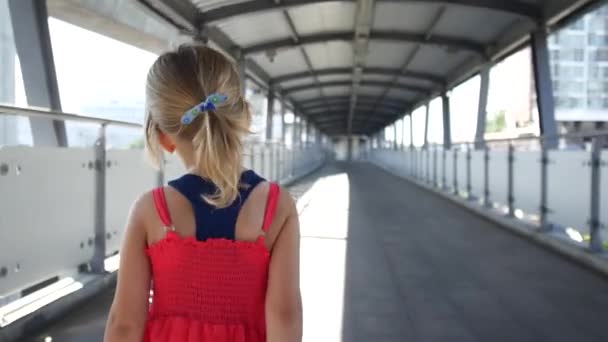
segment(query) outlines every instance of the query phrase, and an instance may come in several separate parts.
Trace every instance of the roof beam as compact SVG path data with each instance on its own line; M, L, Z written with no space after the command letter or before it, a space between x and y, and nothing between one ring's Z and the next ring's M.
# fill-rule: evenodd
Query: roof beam
M377 74L378 75L387 75L394 76L395 74L399 74L399 76L413 78L431 82L442 85L446 82L439 76L423 72L407 71L403 71L397 68L389 68L373 67L371 68L364 68L362 71L363 75ZM338 75L350 75L352 72L352 68L348 67L344 67L340 68L334 68L315 70L317 76ZM272 79L273 83L278 84L289 81L305 78L311 76L309 72L299 72L279 76Z
M142 5L150 10L161 18L181 31L188 34L193 35L197 34L199 23L199 18L200 12L190 1L184 0L138 0Z
M372 31L369 36L369 40L379 40L430 45L443 46L455 49L466 50L486 58L486 49L483 45L476 42L464 39L441 36L433 36L427 38L425 34L395 31ZM353 31L344 31L340 32L324 32L300 37L300 41L296 43L290 38L284 38L260 43L243 48L244 54L254 54L263 52L267 50L276 50L296 47L323 42L324 43L332 41L342 41L351 42L353 35Z
M306 64L308 70L309 76L312 76L315 83L319 88L320 93L322 98L326 98L320 86L320 82L318 76L317 76L308 54L302 45L300 45L299 49ZM292 39L296 44L300 42L300 37L295 26L292 19L287 10L283 10L283 16L289 27L292 37Z
M204 23L208 25L237 16L291 8L296 6L328 2L332 0L285 0L279 1L257 0L240 2L218 7L202 13L202 19ZM541 18L542 12L540 8L533 4L519 0L427 0L376 0L380 2L421 3L440 3L486 9L513 14L535 21Z
M366 129L370 129L379 125L385 124L386 120L381 120L363 121L359 119L353 119L353 128ZM339 127L347 131L343 125L345 118L343 117L336 117L328 120L315 122L320 128L326 128L330 127L335 126Z
M352 84L348 118L346 125L349 136L352 131L352 123L356 108L359 90L362 84L363 68L367 63L368 50L370 37L374 16L375 0L357 0L357 10L355 16L354 38L352 43L353 55L352 78ZM351 141L349 138L348 151L348 158L350 161L352 152L351 145Z
M445 13L446 7L442 6L438 10L433 19L426 29L425 38L427 41L433 38L432 32L437 24L441 19ZM419 52L421 45L422 44L418 43L411 53L405 60L400 69L404 71L407 70L409 66ZM391 83L386 88L378 99L377 106L381 103L385 97L390 91L391 89L399 87L398 80L399 82L399 76L395 75Z
M381 120L367 121L356 118L353 118L353 124L351 134L356 134L356 132L372 132L377 128L387 124L391 120ZM343 126L343 118L334 118L336 119L329 120L322 122L318 123L318 127L324 130L339 130L347 135L347 128Z
M387 103L383 102L381 106L388 107L403 110L404 108L408 108L411 104L406 102L400 103ZM301 107L302 110L307 111L313 111L327 107L324 103L320 103L305 107ZM359 107L372 107L376 102L374 101L364 100L362 101L358 101ZM330 106L346 106L350 103L347 101L329 101L328 104Z
M393 85L391 82L375 81L359 81L360 86L385 87L392 86L392 87L407 91L421 93L425 94L429 93L432 89L410 85L398 84ZM352 81L333 81L316 84L307 84L283 89L284 94L290 94L295 92L317 88L322 87L327 87L348 86L352 85Z
M312 99L302 100L297 102L298 106L303 109L307 107L319 104L324 102L323 99L314 98ZM401 99L397 98L387 98L382 102L387 103L398 106L401 105L407 106L411 103L405 102ZM327 97L327 101L331 103L332 102L336 102L349 101L350 97L342 95L340 96L333 96ZM358 96L359 101L371 102L376 100L376 97L367 95L362 95Z
M377 112L369 111L355 111L360 114L366 114L360 117L373 117L371 116L380 117L395 117L399 115L392 111L383 110L381 111L375 111ZM317 121L319 118L323 118L327 116L337 116L341 115L346 119L348 114L348 110L336 110L332 111L329 111L317 113L314 115L307 115L307 117L315 118Z
M405 113L405 107L398 107L386 105L375 107L371 104L363 104L358 102L356 108L355 106L356 111L374 111L375 108L385 109L392 112L397 113ZM307 115L312 115L329 110L344 109L348 109L350 103L343 103L338 105L331 105L327 107L321 107L321 106L310 109L311 108L302 111Z
M195 40L207 42L207 38L216 44L215 46L236 61L237 60L236 51L237 44L217 27L203 27L201 19L201 12L188 0L137 0L145 7L146 7L157 15L163 20L175 27L183 33L189 35ZM246 65L255 77L269 85L270 76L254 61L250 59L246 59Z

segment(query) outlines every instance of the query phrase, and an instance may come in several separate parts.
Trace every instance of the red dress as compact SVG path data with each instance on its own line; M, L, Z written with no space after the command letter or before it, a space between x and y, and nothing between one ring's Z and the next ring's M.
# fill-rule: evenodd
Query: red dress
M227 239L209 239L201 242L192 237L183 238L170 230L164 238L147 249L152 271L153 290L152 301L145 328L144 341L207 342L258 342L266 341L265 312L265 302L269 260L270 256L262 236L255 242L235 241ZM265 211L263 229L265 233L268 229L275 213L280 188L275 184L271 184ZM153 191L155 204L160 218L166 227L172 227L162 188Z

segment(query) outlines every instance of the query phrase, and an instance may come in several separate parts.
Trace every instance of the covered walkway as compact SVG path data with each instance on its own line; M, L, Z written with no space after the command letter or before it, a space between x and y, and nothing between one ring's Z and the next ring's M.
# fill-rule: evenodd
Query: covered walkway
M607 341L608 337L605 320L608 315L608 281L593 272L542 248L415 185L367 163L333 163L289 188L298 200L302 226L302 285L305 313L305 341L558 341ZM42 341L50 335L54 341L100 341L112 292L108 290L87 303L86 308L73 311L30 341Z
M608 280L599 274L608 274L608 54L608 6L604 0L210 0L0 0L0 195L0 282L0 342L27 341L57 342L101 341L116 274L123 232L129 206L138 195L185 173L175 156L167 156L161 170L152 170L142 162L145 74L156 56L183 42L212 46L233 61L241 77L241 94L251 105L253 135L247 137L243 166L288 187L298 201L301 225L301 272L306 342L459 341L608 341ZM596 118L592 128L582 131L580 118Z

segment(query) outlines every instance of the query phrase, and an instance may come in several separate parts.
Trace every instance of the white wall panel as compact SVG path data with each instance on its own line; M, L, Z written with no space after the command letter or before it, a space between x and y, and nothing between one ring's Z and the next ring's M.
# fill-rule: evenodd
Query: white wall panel
M30 147L0 147L0 200L0 269L5 268L7 274L0 278L0 295L22 288L63 273L75 270L79 264L87 263L93 255L95 188L94 153L93 149Z
M555 223L567 227L571 227L583 232L588 232L588 228L590 197L590 180L591 170L589 164L591 157L590 152L584 151L549 151L548 155L550 162L548 166L548 190L547 195L548 201L547 206L549 210L548 218L549 222Z
M174 153L170 155L166 155L166 161L164 167L164 176L163 174L165 185L169 181L180 177L186 173L186 169L183 165L181 161Z
M442 148L437 151L437 180L440 187L446 186L443 184L444 178L443 180L444 172L443 174L444 160L443 156L444 152Z
M484 181L485 183L484 174L484 156L485 152L482 150L472 150L471 153L471 189L472 195L478 198L483 198L484 194Z
M458 184L458 190L461 194L467 192L467 152L465 151L459 150L457 154L457 164L458 172L457 170Z
M273 163L272 148L269 146L262 146L261 151L262 163L263 167L262 176L268 180L272 180L273 179L272 174L273 176L272 167L272 161Z
M454 170L454 155L453 150L450 149L445 151L445 165L446 181L445 188L448 189L454 190L453 188L454 176L453 178L454 173L453 168Z
M427 154L425 149L420 149L419 151L418 149L419 163L419 176L421 181L426 181L427 171Z
M504 205L508 204L508 151L490 151L489 153L489 197L491 202L496 202Z
M608 228L608 150L603 150L601 154L601 158L603 163L600 176L601 189L600 194L600 220L604 227Z
M514 208L523 210L525 213L536 214L540 214L541 174L541 153L538 151L514 151L513 177L514 183Z
M109 150L106 154L107 165L110 166L106 170L106 254L108 255L118 252L122 239L127 218L130 209L134 201L142 194L158 186L158 172L150 164L145 161L143 154L141 150Z

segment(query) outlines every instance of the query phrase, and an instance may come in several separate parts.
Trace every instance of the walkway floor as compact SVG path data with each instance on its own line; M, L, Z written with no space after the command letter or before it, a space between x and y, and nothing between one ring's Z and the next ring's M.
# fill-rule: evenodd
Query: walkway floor
M608 341L608 280L504 230L414 185L367 164L333 164L289 189L298 196L298 208L301 214L302 237L301 256L302 288L305 312L305 341L317 342L452 341ZM40 341L50 335L54 341L100 341L106 312L112 293L108 291L98 297L86 308L75 311L31 341Z

